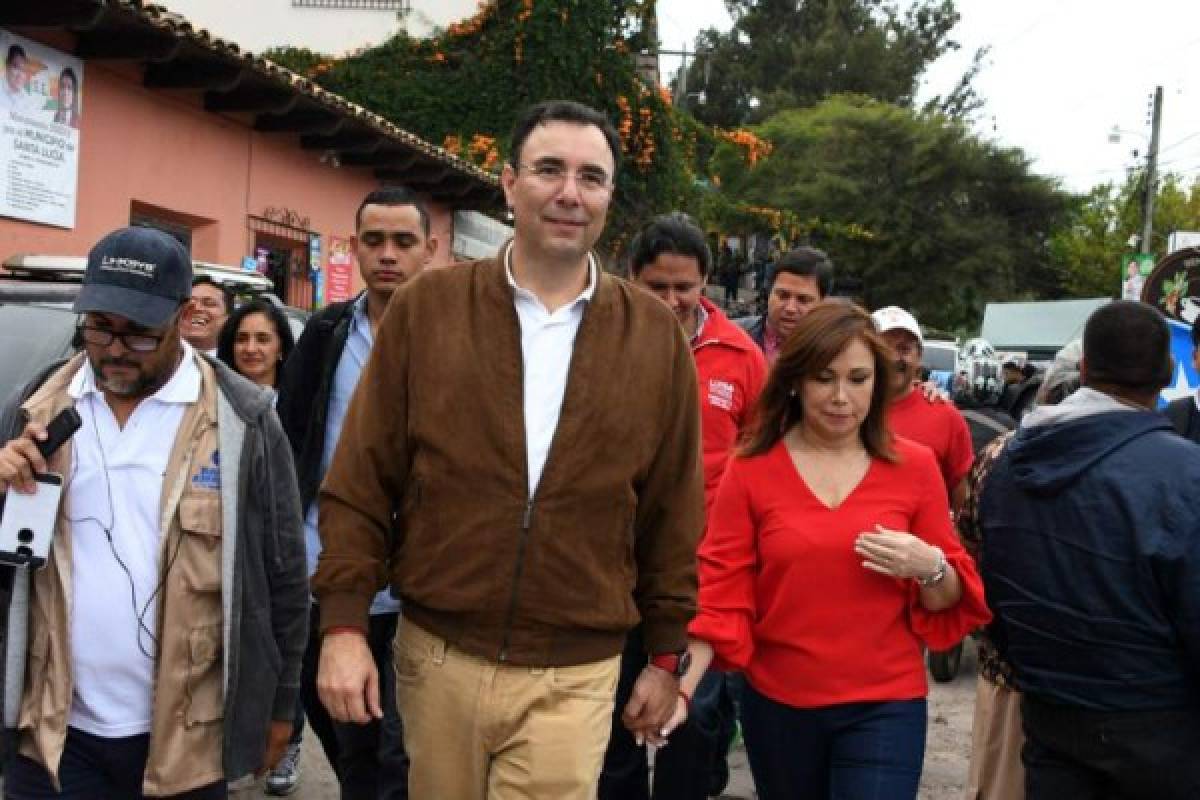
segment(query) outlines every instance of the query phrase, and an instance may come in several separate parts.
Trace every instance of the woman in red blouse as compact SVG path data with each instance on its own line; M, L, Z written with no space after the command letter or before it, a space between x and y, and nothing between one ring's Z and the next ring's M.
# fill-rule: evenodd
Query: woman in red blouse
M944 650L990 619L978 574L955 537L938 466L930 449L888 433L885 418L893 359L865 311L846 302L828 302L811 311L787 340L760 396L756 422L724 475L699 553L699 611L690 628L692 662L683 680L675 724L686 715L686 698L713 659L719 669L744 671L748 683L742 706L745 742L758 793L762 799L839 798L894 800L916 797L924 752L926 718L923 646Z

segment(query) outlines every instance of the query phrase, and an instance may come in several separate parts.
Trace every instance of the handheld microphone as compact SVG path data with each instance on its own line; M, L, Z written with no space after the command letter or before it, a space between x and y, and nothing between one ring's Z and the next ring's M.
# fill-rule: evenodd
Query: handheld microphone
M80 428L82 423L81 417L74 407L68 407L58 414L47 426L47 439L35 442L37 448L44 459L48 458Z

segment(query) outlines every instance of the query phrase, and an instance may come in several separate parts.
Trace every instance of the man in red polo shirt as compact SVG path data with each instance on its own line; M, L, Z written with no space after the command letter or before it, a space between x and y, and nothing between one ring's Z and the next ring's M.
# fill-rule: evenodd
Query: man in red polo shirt
M697 371L700 394L706 510L710 508L731 453L765 382L766 366L762 352L750 336L702 295L712 259L702 231L683 213L672 213L654 219L631 244L631 275L634 283L661 298L674 311L691 345ZM640 640L640 629L632 631L624 654L613 728L599 787L599 800L701 800L720 793L729 774L723 769L734 714L723 672L709 671L697 687L687 723L673 734L670 746L657 751L651 796L646 751L620 722L619 714L647 657Z
M935 453L953 508L957 507L964 489L963 481L973 462L973 451L969 429L962 415L954 405L939 398L930 399L929 393L921 391L917 381L923 347L923 337L916 319L908 312L895 305L876 310L872 316L879 331L896 354L896 369L895 378L897 394L889 410L888 421L893 433L930 447Z

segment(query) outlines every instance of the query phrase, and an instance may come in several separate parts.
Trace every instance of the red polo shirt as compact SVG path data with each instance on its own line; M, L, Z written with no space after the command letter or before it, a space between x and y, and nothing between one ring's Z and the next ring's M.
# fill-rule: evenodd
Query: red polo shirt
M906 396L891 404L888 411L888 425L894 434L924 445L933 450L948 493L952 493L967 474L973 462L974 455L969 429L962 415L951 402L931 402L925 398L920 387L915 387Z

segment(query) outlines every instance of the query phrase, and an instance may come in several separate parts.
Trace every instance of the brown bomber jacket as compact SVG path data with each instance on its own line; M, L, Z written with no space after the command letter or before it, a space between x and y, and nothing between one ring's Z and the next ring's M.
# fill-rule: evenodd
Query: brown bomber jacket
M334 459L320 493L319 517L323 548L313 586L321 608L321 627L365 626L372 596L389 582L404 602L404 616L470 654L515 665L562 666L601 660L621 651L626 631L641 619L651 654L683 649L696 595L695 550L704 523L698 400L694 362L681 328L664 303L620 279L602 273L578 331L559 423L535 497L529 497L523 416L522 355L519 323L502 260L494 259L425 272L393 296L347 415Z

